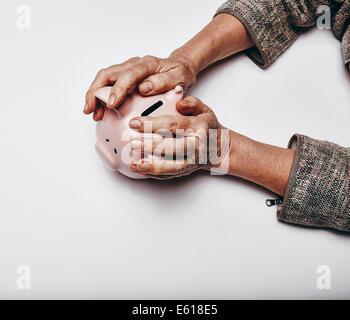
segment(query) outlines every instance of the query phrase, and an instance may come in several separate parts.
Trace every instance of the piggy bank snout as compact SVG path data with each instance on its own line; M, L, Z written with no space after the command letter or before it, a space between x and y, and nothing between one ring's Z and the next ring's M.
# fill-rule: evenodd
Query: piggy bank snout
M117 157L117 149L110 146L108 146L101 141L98 141L95 146L96 151L99 157L106 163L108 168L113 171L118 170L119 166L119 163Z

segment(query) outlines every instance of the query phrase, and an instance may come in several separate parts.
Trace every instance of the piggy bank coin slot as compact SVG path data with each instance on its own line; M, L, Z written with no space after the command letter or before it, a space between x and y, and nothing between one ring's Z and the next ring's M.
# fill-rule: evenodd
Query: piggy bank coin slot
M156 102L156 103L152 105L144 111L143 112L141 115L142 116L147 116L154 112L155 111L160 107L164 104L163 103L162 101L160 101Z

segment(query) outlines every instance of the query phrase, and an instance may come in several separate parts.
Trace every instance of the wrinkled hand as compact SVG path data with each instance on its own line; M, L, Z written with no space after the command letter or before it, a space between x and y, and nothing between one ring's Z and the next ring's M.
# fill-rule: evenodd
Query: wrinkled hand
M176 87L176 85L180 85L185 89L193 85L196 79L196 72L194 67L188 59L181 57L171 57L164 59L151 56L146 56L142 58L138 57L132 58L121 64L115 65L99 71L86 94L86 102L83 113L88 114L94 112L93 117L96 121L101 120L103 116L104 108L95 97L95 92L100 88L109 85L113 85L109 99L106 108L115 108L123 102L129 93L133 91L137 86L140 94L148 96L156 94L170 90Z
M197 170L202 169L208 170L222 166L223 163L228 163L229 147L229 130L220 125L213 111L198 99L193 97L187 97L177 103L177 111L183 115L136 117L130 120L129 124L131 128L144 134L140 137L135 137L131 142L131 147L134 152L140 152L142 157L139 161L133 163L129 166L130 170L141 174L147 177L159 179L167 179L187 175Z

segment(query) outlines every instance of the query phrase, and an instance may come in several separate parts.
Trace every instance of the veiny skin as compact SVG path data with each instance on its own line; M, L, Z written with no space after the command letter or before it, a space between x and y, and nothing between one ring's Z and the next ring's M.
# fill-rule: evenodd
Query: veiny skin
M146 96L156 94L170 90L179 85L186 89L194 84L196 77L196 73L193 67L188 60L180 57L171 57L164 59L151 56L146 56L142 58L136 57L132 58L121 64L108 67L99 71L86 94L86 104L84 108L84 113L87 114L94 112L93 118L97 121L102 119L103 115L103 106L99 105L95 97L95 92L100 88L109 85L113 85L109 99L106 108L115 108L123 102L128 94L137 87L140 93Z
M191 160L190 164L182 160L178 161L158 158L144 159L130 165L131 170L151 178L162 179L168 179L189 174L200 169L209 170L219 167L224 163L228 163L227 174L243 178L261 185L280 195L284 194L294 157L295 151L260 143L230 130L228 136L223 136L224 142L220 138L222 130L227 129L219 123L213 111L201 101L194 97L187 97L177 103L177 110L184 116L137 117L130 120L130 128L140 132L145 132L144 127L152 128L153 136L131 144L133 149L140 149L145 153L160 156L177 155L177 150L181 150L186 158ZM210 144L203 144L203 140L208 140L209 134L209 129L216 129L218 133L217 150L209 150ZM160 138L158 133L166 131L176 134L178 129L191 132L190 134L176 139L170 137ZM210 152L219 154L219 162L211 162L211 157L206 157L209 161L204 164L199 163L199 156L204 153L208 155ZM150 122L147 126L143 126L146 122Z
M225 129L218 121L213 111L198 99L194 97L189 96L177 103L177 110L184 116L162 116L154 117L150 116L142 117L136 117L130 120L130 127L135 130L142 133L153 133L152 137L138 139L131 142L132 149L136 150L140 150L144 153L157 156L153 158L144 158L137 162L131 164L130 169L146 176L161 179L167 179L187 175L199 169L209 169L221 164L216 161L217 157L209 157L209 150L210 144L207 142L209 134L209 130L215 130L218 134L218 139L214 135L215 143L219 148L214 150L215 154L219 154L220 158L227 158L229 154L229 136L225 142L221 144L220 135L221 130ZM158 134L164 132L172 134L164 137ZM220 148L223 144L224 148Z
M223 13L217 16L193 38L184 45L176 50L167 58L160 58L149 56L132 58L122 63L100 70L86 93L85 114L93 114L93 119L97 121L102 119L104 108L114 108L120 105L131 91L137 88L140 94L147 96L167 91L181 85L185 90L194 85L199 72L214 63L238 52L248 49L254 45L243 25L239 20L228 14ZM154 133L151 141L142 140L131 142L134 149L140 148L145 153L157 154L157 150L166 150L160 153L174 154L174 145L180 145L186 159L192 159L191 165L185 161L180 162L155 159L151 162L144 159L137 163L131 164L130 169L146 176L158 179L167 179L189 174L194 171L202 169L209 170L221 163L208 163L204 165L198 163L199 154L210 151L200 149L199 139L208 139L209 129L216 129L220 132L223 128L218 121L213 111L199 100L193 97L188 97L177 103L177 110L184 116L141 117L130 120L130 127L142 132L144 121L151 121L153 127L173 131L177 128L191 130L195 133L178 141L162 139L159 134ZM295 153L293 150L267 145L250 139L230 130L228 141L223 141L227 148L217 151L223 161L229 161L228 174L252 181L265 187L280 195L284 195ZM100 105L94 97L96 90L107 85L114 85L107 106ZM188 151L193 149L193 145L195 150L194 155ZM135 126L139 121L140 127Z
M152 56L146 56L142 58L136 57L130 59L120 64L114 65L99 71L86 94L86 102L84 108L84 113L89 114L93 113L94 120L100 120L103 115L103 110L102 106L98 104L94 94L100 88L107 85L113 85L113 87L107 107L112 108L116 107L122 103L130 91L137 87L141 95L152 95L170 90L176 87L176 85L181 85L185 90L193 85L199 72L215 62L254 45L253 44L244 27L239 20L228 14L221 14L216 17L201 31L193 38L183 46L176 50L167 58L159 58Z

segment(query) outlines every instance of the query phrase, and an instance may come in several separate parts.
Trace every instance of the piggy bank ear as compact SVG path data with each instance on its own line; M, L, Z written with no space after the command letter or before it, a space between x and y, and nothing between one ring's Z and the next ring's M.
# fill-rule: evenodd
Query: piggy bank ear
M111 86L107 86L99 89L95 92L95 97L106 104L107 104L108 98L109 98L112 87Z
M109 98L112 87L110 86L106 86L101 88L96 91L95 96L96 98L105 104L107 104L107 102ZM116 114L118 118L121 118L121 114L115 109L113 109L114 113Z
M166 93L166 97L170 100L177 98L179 100L181 100L183 97L183 90L182 86L178 85L174 88L175 89L169 91Z

